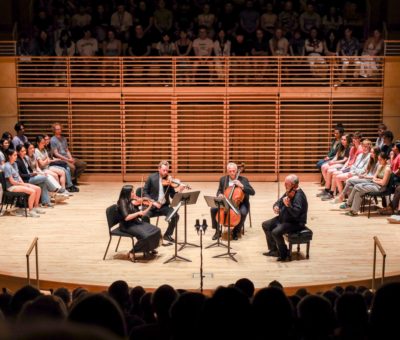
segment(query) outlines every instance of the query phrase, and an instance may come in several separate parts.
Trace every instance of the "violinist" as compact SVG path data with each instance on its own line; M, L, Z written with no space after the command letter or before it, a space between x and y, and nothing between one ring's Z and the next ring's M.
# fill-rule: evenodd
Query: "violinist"
M262 223L262 227L266 236L267 243L269 251L262 255L277 257L279 261L286 261L288 258L288 249L283 239L283 235L289 232L292 232L303 229L306 225L307 219L308 204L307 199L303 191L299 187L299 180L297 176L292 174L285 177L285 186L286 192L273 206L274 213L279 215Z
M235 163L231 162L227 164L227 175L220 178L219 185L216 196L220 197L224 197L224 193L229 192L229 188L232 188L234 185L243 191L244 195L244 199L243 200L238 208L241 216L240 221L232 230L232 240L238 240L238 236L241 231L248 213L249 209L249 196L255 194L255 191L250 184L247 178L243 176L237 176L238 172L238 167ZM219 229L218 222L222 223L223 222L218 220L218 208L211 208L211 214L212 226L216 231L212 238L214 240L218 239L221 235L221 230Z
M161 234L161 232L159 228L142 220L142 218L151 208L152 203L150 202L145 203L148 207L142 211L137 208L144 203L135 193L132 185L124 185L121 191L117 204L119 212L122 218L120 225L121 230L137 238L138 242L136 242L134 247L128 254L129 259L133 260L134 258L133 254L136 252L144 252L144 257L151 257L157 254L156 248L158 247Z
M169 176L169 162L164 160L158 164L158 172L152 173L148 178L144 186L143 192L143 196L149 198L153 201L151 209L145 214L149 218L156 216L167 216L174 210L170 205L170 198L173 198L176 192L180 192L184 190L186 186L180 184L179 180L173 180L171 176ZM179 218L179 214L175 214L173 218L170 221L167 229L163 237L163 239L169 242L174 242L172 235Z

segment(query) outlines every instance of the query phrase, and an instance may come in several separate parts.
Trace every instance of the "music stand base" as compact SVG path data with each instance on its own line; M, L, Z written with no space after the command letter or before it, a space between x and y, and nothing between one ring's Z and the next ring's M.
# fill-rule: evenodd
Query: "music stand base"
M199 245L188 242L178 242L178 243L181 247L177 250L180 251L184 249L184 248L189 246L194 247L200 247Z
M175 255L173 256L169 259L164 262L164 264L168 263L173 261L180 260L188 262L192 262L192 261L188 259L178 255Z
M227 248L229 247L227 245L223 243L218 240L217 242L212 243L212 244L207 246L207 247L204 248L207 249L215 247L221 247L219 246Z
M218 255L213 256L213 258L228 257L233 260L233 261L238 262L236 258L233 256L237 254L236 252L232 253L233 252L228 252L226 253L225 253Z

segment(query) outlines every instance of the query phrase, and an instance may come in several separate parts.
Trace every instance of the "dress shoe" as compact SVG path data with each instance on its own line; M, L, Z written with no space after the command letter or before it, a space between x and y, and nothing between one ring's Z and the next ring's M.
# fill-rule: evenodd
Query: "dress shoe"
M156 250L151 250L150 253L154 255L157 255L158 253L158 251Z
M143 253L143 258L150 259L156 258L155 257L155 253L154 255L151 251L149 252L147 252L147 251Z
M290 258L287 256L283 257L279 256L277 259L277 261L281 262L285 262L290 261Z
M271 251L265 252L263 254L264 256L277 257L279 257L279 255L278 251L274 250L269 250Z
M172 242L175 242L174 238L170 235L165 234L163 237L164 240L174 243Z
M236 241L238 240L238 236L237 233L233 233L232 235L232 239Z
M221 232L217 230L214 235L213 234L212 240L216 240L221 237Z

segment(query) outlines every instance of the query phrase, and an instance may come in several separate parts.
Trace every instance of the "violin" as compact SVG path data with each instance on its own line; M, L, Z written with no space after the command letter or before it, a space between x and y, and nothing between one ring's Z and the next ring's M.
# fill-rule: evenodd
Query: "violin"
M240 223L241 219L241 215L235 213L231 208L229 211L229 215L226 213L224 208L220 208L219 212L217 212L216 219L222 224L227 227L234 228ZM244 191L239 187L234 185L225 189L224 194L225 197L234 203L234 205L238 208L243 201L245 197ZM238 167L238 171L235 180L239 179L240 173L244 171L244 165L243 163Z
M139 198L141 197L136 197L133 201L132 199L132 204L135 206L149 206L153 204L152 200L147 197Z
M186 187L185 188L190 190L191 188L190 186L186 184L181 182L179 179L175 179L171 177L167 177L169 178L162 179L162 185L165 186L171 186L172 188L176 188L180 186Z

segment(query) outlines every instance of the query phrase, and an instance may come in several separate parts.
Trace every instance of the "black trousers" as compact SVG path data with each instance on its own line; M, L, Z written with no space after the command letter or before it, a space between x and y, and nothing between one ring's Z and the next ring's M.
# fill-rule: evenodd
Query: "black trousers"
M239 209L241 215L241 219L239 223L236 227L234 227L232 232L234 235L240 233L245 222L246 218L248 214L248 207L243 204L242 204ZM218 228L218 219L217 221L218 215L217 217L218 208L211 208L210 210L211 216L212 226L213 230ZM220 221L221 225L223 221Z
M159 209L153 206L150 210L146 215L148 218L160 216L168 216L173 210L173 208L165 204ZM164 235L167 235L172 236L179 219L179 216L177 212L169 222L168 227Z
M132 223L128 226L121 227L121 230L128 233L137 238L138 241L136 242L134 248L131 250L134 252L147 252L155 249L158 247L161 235L161 232L159 228L149 223L143 221L139 223Z
M283 235L289 232L293 232L304 228L304 225L285 222L280 222L278 216L263 222L262 225L263 230L266 236L267 244L269 250L274 251L278 250L280 257L284 258L288 256L288 249L286 245L284 240Z

